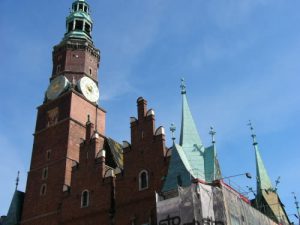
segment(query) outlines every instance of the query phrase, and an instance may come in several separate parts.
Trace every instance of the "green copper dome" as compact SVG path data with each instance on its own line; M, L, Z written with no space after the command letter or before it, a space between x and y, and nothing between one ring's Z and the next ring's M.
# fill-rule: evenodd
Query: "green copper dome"
M66 19L66 28L67 30L64 39L74 38L90 40L91 42L91 34L92 30L93 22L90 16L90 12L89 5L85 0L77 0L73 2L72 7L70 14Z

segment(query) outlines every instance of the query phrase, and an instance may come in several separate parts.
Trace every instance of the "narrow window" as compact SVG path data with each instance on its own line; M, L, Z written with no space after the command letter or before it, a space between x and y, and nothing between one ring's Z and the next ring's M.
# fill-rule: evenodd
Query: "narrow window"
M49 150L51 149L47 150L46 155L46 159L49 160L50 160L51 156L51 150Z
M73 21L72 21L68 23L68 32L72 31L73 29Z
M48 178L48 167L47 167L43 169L42 174L42 179L44 180Z
M180 186L182 186L182 180L181 175L178 175L177 178L177 184Z
M73 11L77 11L76 10L77 7L76 6L78 5L74 4L73 3L73 8L72 6Z
M61 70L61 65L59 65L61 64L57 65L56 69L56 73L59 73Z
M79 4L79 10L83 10L83 4Z
M142 170L139 174L139 190L142 190L147 189L149 184L147 183L149 183L148 180L148 172L146 170Z
M40 195L42 196L46 195L47 187L47 185L46 184L42 184L42 185L40 189Z
M92 75L92 69L90 67L89 72L89 74Z
M89 28L91 28L90 24L86 23L85 26L85 32L89 34L90 34L91 29Z
M81 198L81 208L84 208L89 206L89 192L88 190L84 190L82 193Z
M84 12L87 12L87 6L84 6Z
M75 29L76 30L83 30L83 21L79 20L76 20Z

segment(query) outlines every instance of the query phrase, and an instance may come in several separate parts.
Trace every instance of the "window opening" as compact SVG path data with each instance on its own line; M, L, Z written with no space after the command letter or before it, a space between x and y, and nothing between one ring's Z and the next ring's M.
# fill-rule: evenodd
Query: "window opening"
M79 4L79 10L83 10L83 4Z
M89 34L90 34L91 28L90 24L86 23L85 26L85 32Z
M68 23L68 32L72 31L73 29L73 21L72 21Z
M148 172L144 170L140 172L139 177L139 190L143 190L148 188Z
M88 207L89 203L89 192L88 190L84 190L82 193L81 198L81 206L82 208L87 207Z
M51 150L47 150L46 157L47 160L50 160L51 154Z
M76 20L75 29L76 30L83 30L83 21L79 20Z
M182 186L182 180L181 175L178 175L177 178L177 184L180 186Z
M57 65L56 72L57 73L59 73L61 70L61 65L59 65L61 64Z
M40 189L40 194L41 196L46 195L47 187L47 185L46 184L42 184L42 185Z
M84 6L84 12L87 12L87 6Z
M48 178L48 167L47 167L43 169L42 174L42 179L44 180Z
M92 75L92 69L90 67L89 72L89 74Z

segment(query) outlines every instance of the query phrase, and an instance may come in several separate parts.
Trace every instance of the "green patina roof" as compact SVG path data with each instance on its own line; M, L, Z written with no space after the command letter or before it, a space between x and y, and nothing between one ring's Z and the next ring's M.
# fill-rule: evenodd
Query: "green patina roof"
M180 176L181 181L181 186L187 186L191 184L191 178L198 178L205 181L210 182L221 177L221 173L218 161L216 157L216 151L215 144L205 149L200 138L189 107L186 95L185 86L186 85L182 84L182 116L181 127L180 142L178 146L175 142L172 148L172 152L167 175L165 180L164 185L162 190L163 192L171 190L176 189L178 185L178 176Z
M3 222L3 225L18 225L21 219L21 215L23 203L24 197L24 193L17 190L16 190L13 197L12 201L10 205L8 213Z
M205 149L204 155L205 171L205 179L207 182L211 182L214 180L219 179L222 177L220 167L217 158L217 154L216 147L217 146L213 145L206 148Z
M190 166L181 146L174 143L172 149L170 162L167 175L164 183L162 191L165 192L172 190L177 189L177 188L179 184L177 179L181 179L181 186L187 186L191 184L190 173L187 171L191 171L191 170Z
M89 6L87 2L83 0L78 0L73 2L72 7L72 11L71 11L69 16L67 16L66 21L67 31L64 37L64 40L71 38L85 39L91 41L91 33L93 22L89 12ZM90 26L90 32L85 31L85 28L79 29L77 28L69 29L69 23L72 22L77 25L77 21L82 21L84 25L82 26L87 26L84 24L89 24ZM78 3L79 4L80 4L87 8L87 10L77 8Z
M179 143L182 147L188 161L190 165L191 169L190 174L195 178L199 178L205 180L204 150L205 150L199 135L191 113L187 100L186 94L184 91L182 94L182 117L181 126L180 143Z
M262 193L262 190L273 190L272 184L269 176L265 167L259 151L257 143L254 143L255 152L256 162L257 183L257 193L260 194Z

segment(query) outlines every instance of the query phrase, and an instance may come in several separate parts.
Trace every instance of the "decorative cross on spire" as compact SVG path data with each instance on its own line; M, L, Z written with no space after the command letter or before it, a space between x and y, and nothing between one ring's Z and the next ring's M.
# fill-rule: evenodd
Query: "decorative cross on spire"
M18 171L16 181L16 185L15 190L17 190L19 182L19 177L20 171Z
M176 127L174 123L171 123L170 130L172 134L172 138L173 142L175 142L175 138L176 139L174 135L175 131L176 131Z
M186 94L186 87L184 78L181 78L181 85L180 86L181 90L181 94Z
M292 194L294 198L295 202L294 202L296 207L297 213L299 215L297 215L300 222L300 216L299 207L299 203L297 199L296 195L293 191Z
M215 144L215 138L216 132L215 132L213 127L211 125L209 134L211 135L212 139L212 144Z
M277 192L278 188L278 184L280 183L280 175L275 182L275 187L274 191Z
M251 136L253 140L253 145L257 145L258 144L256 140L256 134L254 132L254 128L253 128L251 120L250 119L248 124L247 124L250 128L251 132Z

